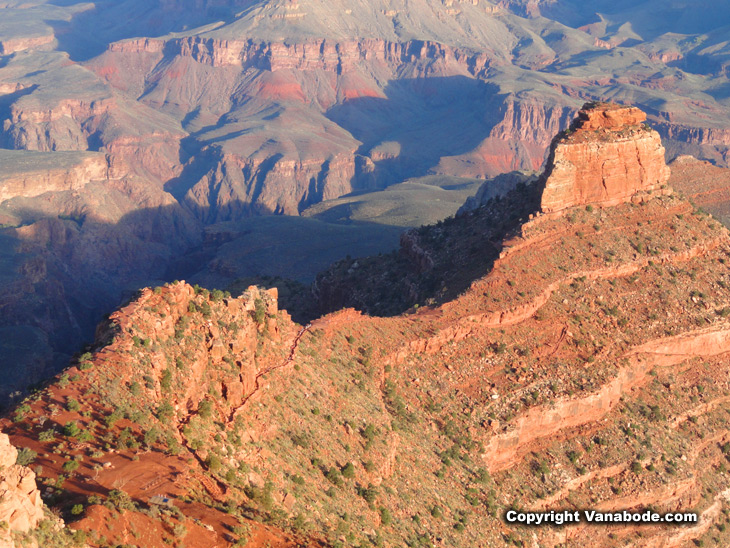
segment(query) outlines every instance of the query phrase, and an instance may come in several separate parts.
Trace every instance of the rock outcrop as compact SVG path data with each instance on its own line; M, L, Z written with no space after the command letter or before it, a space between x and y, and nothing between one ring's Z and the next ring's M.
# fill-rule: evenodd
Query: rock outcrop
M655 191L665 185L669 177L669 169L664 162L664 151L659 134L644 124L647 115L638 108L605 103L587 103L569 129L557 136L552 142L545 172L543 176L544 188L541 204L542 212L553 212L579 205L590 204L602 206L609 206L632 200L637 194Z
M0 548L11 548L15 546L10 535L13 532L26 532L36 527L44 516L44 507L39 491L36 486L35 475L29 468L16 464L18 451L10 442L8 435L0 432L0 523L5 526L0 528Z

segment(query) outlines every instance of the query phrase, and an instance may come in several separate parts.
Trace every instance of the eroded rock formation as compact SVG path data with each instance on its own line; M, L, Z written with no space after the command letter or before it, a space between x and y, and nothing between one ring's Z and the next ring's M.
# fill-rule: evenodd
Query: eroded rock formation
M25 466L16 464L18 453L17 449L11 444L7 434L0 432L0 521L4 526L0 528L0 548L11 548L15 546L11 536L12 532L26 532L36 527L44 517L44 506L35 479L35 473Z
M557 136L552 142L546 170L543 176L544 188L541 204L542 212L553 212L579 205L591 204L602 206L609 206L628 201L638 194L654 191L665 185L669 177L669 170L664 161L664 151L659 134L644 124L646 117L645 113L636 108L604 103L587 103L569 129Z

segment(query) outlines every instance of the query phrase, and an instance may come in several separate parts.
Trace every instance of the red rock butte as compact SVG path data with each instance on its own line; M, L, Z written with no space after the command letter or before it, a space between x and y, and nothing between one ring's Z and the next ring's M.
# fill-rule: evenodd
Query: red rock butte
M664 187L669 177L670 171L664 160L664 150L658 133L644 124L647 115L638 108L606 103L586 103L569 129L561 133L552 141L545 171L543 175L544 189L541 201L541 210L546 213L558 211L575 206L590 204L601 206L609 206L629 201L639 202L655 191Z

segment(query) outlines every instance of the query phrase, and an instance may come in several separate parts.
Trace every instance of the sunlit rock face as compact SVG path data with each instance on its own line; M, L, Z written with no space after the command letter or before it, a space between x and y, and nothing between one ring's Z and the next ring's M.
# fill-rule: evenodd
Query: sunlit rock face
M583 204L609 206L635 199L637 194L657 190L667 182L670 171L664 160L665 149L662 145L659 134L644 124L647 115L638 108L602 103L590 103L585 105L569 129L557 136L552 142L546 170L543 177L545 186L542 197L541 206L543 212L552 212Z

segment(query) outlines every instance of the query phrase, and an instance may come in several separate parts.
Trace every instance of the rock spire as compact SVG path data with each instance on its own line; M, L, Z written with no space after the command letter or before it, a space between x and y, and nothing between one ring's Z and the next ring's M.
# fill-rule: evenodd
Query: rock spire
M638 108L608 103L586 103L569 129L557 135L551 144L549 156L542 179L544 186L541 202L541 210L546 213L558 211L575 206L587 204L608 206L632 200L639 201L646 195L664 186L669 177L669 169L665 164L663 147L658 133L645 124L646 114Z

